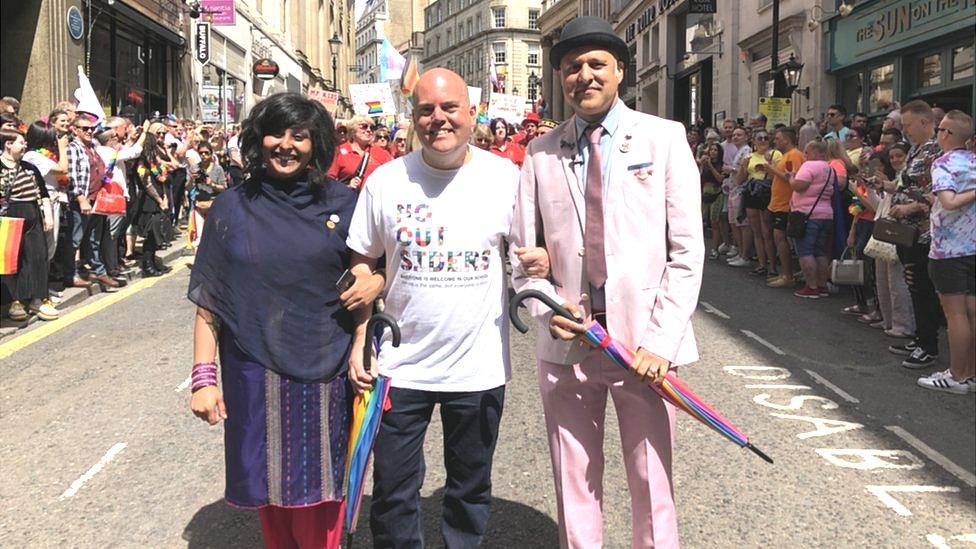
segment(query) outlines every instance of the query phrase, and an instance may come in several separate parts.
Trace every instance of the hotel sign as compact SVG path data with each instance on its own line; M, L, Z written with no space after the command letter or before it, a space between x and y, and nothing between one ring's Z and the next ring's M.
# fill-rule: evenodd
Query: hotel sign
M976 0L883 0L857 8L848 18L831 18L829 42L829 69L834 70L856 64L962 29L971 29L976 15Z

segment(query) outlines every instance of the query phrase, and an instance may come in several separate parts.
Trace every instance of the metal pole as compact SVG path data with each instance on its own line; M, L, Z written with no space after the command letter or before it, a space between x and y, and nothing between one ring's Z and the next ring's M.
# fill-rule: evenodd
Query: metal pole
M339 91L339 87L337 77L337 55L333 53L332 58L333 80L333 85L336 91Z
M772 0L772 26L771 49L770 71L773 77L774 86L773 93L773 97L783 97L785 94L780 83L781 78L778 72L779 44L779 0Z

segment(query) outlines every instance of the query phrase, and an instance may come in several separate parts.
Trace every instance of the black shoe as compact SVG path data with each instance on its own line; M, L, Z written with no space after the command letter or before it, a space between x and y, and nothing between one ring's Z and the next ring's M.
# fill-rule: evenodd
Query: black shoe
M932 365L939 356L936 354L930 354L920 347L917 347L908 358L907 358L902 362L902 366L911 369L922 369Z
M898 355L907 356L911 356L918 347L917 343L913 340L902 345L892 345L888 347L889 352Z
M144 278L157 277L162 276L163 273L153 267L145 267L145 266L141 269L142 277Z
M157 257L153 259L153 265L155 269L163 274L168 273L172 271L172 267L165 264Z

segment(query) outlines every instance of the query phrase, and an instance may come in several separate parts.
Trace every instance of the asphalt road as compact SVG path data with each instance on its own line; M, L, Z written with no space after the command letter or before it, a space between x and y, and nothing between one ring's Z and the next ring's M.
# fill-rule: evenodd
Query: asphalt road
M976 541L976 411L973 397L938 394L915 387L916 373L900 368L883 335L838 314L848 300L838 297L812 302L797 300L789 292L768 290L742 272L710 262L695 325L703 360L680 372L686 382L727 416L777 461L771 466L686 417L679 415L674 474L683 546L690 547L960 547ZM188 270L179 268L171 275L113 302L90 300L62 319L58 331L39 323L14 338L0 340L0 539L1 547L260 547L260 530L256 515L223 504L222 427L209 427L189 414L186 381L190 369L192 306L184 299ZM496 459L493 512L485 547L557 547L554 498L530 337L513 334L513 380L509 386ZM606 547L630 546L629 505L612 405L608 411L604 530ZM438 510L444 477L440 453L440 426L435 420L427 441L428 474L423 493L427 540L439 547ZM354 546L369 546L368 522L364 515Z

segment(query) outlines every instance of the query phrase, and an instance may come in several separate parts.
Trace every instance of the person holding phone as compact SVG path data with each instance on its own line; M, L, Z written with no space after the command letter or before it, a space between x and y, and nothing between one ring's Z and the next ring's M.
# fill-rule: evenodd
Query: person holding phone
M361 114L352 118L348 123L348 127L353 131L349 141L338 146L335 159L328 171L328 176L344 183L354 190L361 190L369 177L375 169L393 159L385 146L374 142L373 120Z

